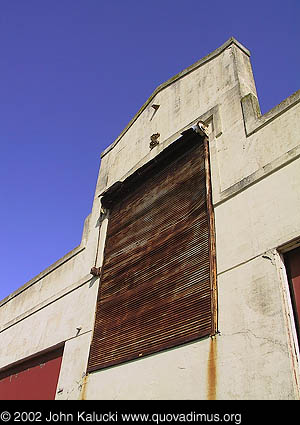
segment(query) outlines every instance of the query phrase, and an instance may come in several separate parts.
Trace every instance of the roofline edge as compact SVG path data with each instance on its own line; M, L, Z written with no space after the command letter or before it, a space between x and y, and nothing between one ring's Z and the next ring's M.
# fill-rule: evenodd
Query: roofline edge
M250 51L233 37L230 37L225 43L207 55L177 74L158 86L130 121L124 129L111 145L110 145L101 153L100 157L102 158L116 146L120 140L133 124L149 104L156 95L161 91L173 83L206 63L222 53L222 52L232 44L234 44L241 49L244 53L250 57Z

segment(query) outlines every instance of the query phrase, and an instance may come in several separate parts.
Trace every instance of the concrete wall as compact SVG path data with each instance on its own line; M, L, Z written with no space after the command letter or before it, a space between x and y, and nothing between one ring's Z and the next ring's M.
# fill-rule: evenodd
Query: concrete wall
M92 211L86 222L81 245L54 265L3 301L0 310L1 368L65 341L64 354L56 398L131 399L299 399L299 353L285 271L278 248L300 238L300 159L300 91L291 96L271 111L261 117L248 51L233 38L221 47L157 88L113 144L104 151ZM117 181L121 181L160 152L200 119L208 125L216 235L219 317L217 335L85 376L89 348L93 327L95 306L99 279L90 277L89 271L92 265L101 266L108 219L100 213L101 194ZM149 150L150 136L155 133L160 134L158 147ZM160 105L156 112L152 107L153 104Z
M97 201L93 210L85 222L81 244L73 250L16 291L0 302L0 369L13 364L17 364L24 359L32 357L38 353L50 350L54 347L65 344L57 395L58 398L80 398L82 389L80 383L85 373L86 369L90 340L93 328L95 305L98 289L98 280L89 274L96 261L97 243L99 236L99 201Z

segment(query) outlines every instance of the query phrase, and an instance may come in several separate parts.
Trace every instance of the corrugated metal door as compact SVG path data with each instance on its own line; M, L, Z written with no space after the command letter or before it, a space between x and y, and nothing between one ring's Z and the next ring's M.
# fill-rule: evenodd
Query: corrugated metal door
M198 137L181 146L181 152L177 151L141 175L133 184L117 196L111 205L103 268L97 304L95 327L91 347L88 370L91 371L113 365L208 335L212 333L210 238L210 224L207 201L205 147L202 139Z
M48 400L55 399L56 389L61 365L63 348L60 348L45 354L34 358L0 372L0 400Z

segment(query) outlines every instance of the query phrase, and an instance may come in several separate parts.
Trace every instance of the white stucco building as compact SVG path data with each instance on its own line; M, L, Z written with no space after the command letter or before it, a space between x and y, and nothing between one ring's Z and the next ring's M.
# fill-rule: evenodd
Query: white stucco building
M92 210L86 219L80 245L0 302L0 398L39 397L25 387L38 370L51 380L45 393L37 384L36 391L43 398L70 399L299 399L300 239L300 89L266 114L261 115L248 50L232 37L219 48L158 87L119 136L101 155L101 165Z

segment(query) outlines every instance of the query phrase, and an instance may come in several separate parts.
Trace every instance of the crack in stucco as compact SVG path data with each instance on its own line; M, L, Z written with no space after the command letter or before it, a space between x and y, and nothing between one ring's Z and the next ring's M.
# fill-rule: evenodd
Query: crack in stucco
M259 340L265 341L265 342L270 344L275 345L281 348L284 352L288 352L286 344L283 343L270 337L265 337L256 335L253 331L249 329L245 329L244 331L240 331L229 334L226 334L222 333L222 336L233 336L241 334L241 335L245 335L249 337L251 335L255 338Z

